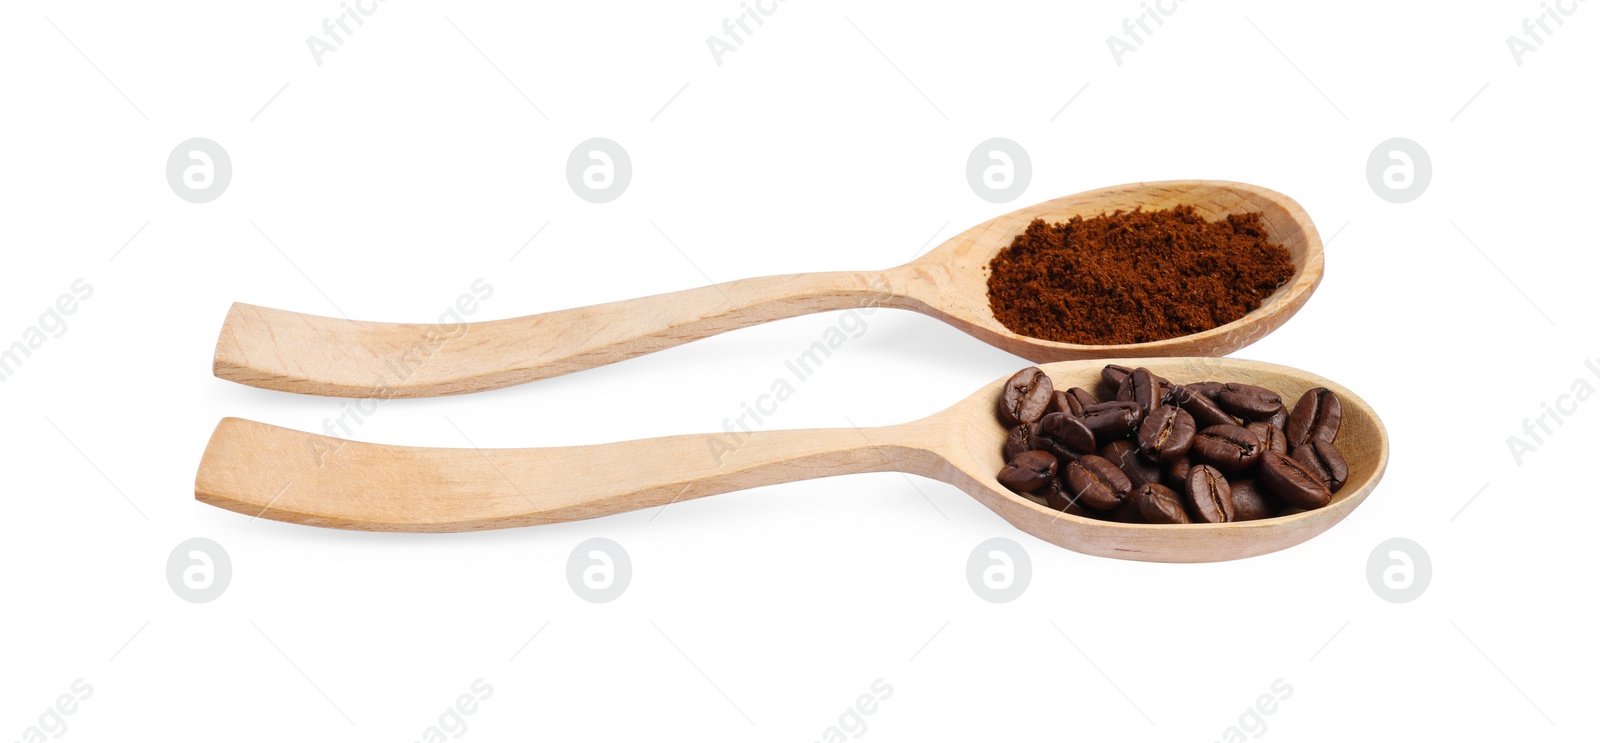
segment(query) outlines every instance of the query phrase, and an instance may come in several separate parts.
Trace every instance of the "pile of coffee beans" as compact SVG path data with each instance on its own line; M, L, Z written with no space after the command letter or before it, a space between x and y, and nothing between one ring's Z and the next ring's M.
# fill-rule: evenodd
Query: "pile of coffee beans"
M1342 415L1340 398L1326 387L1309 390L1290 409L1275 391L1246 383L1211 381L1177 385L1143 368L1132 369L1114 364L1104 367L1101 378L1106 400L1083 388L1056 390L1047 374L1035 366L1020 371L1003 386L998 415L1009 430L1002 452L1007 463L997 477L1004 486L1068 513L1129 523L1175 524L1247 521L1324 507L1348 479L1348 465L1335 443Z

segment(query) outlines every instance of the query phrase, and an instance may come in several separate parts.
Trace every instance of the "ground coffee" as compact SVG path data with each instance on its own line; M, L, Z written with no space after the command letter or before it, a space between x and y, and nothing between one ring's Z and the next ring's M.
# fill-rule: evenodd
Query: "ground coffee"
M990 262L989 297L994 316L1017 334L1061 342L1101 345L1149 342L1200 332L1237 320L1256 308L1295 272L1287 249L1268 240L1260 213L1236 214L1208 223L1192 206L1183 205L1164 210L1123 212L1053 224L1035 220Z

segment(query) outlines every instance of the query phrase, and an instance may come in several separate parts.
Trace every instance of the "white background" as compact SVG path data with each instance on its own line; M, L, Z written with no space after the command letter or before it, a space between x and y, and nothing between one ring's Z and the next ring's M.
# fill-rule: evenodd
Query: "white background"
M1383 737L1575 739L1592 736L1594 461L1600 402L1588 401L1518 466L1505 441L1573 384L1600 353L1595 309L1593 90L1600 8L1584 3L1519 67L1506 45L1538 3L1297 5L1188 1L1119 66L1106 46L1139 3L985 3L982 9L788 0L719 67L705 45L739 3L444 4L389 0L318 67L305 43L339 5L328 0L263 5L8 3L0 27L4 124L0 344L10 345L80 276L95 293L1 388L5 507L0 514L0 740L17 740L80 677L95 689L66 720L65 738L416 740L479 677L495 692L467 719L466 739L818 740L877 678L894 687L858 734L880 740L1028 737L1216 741L1280 677L1293 687L1261 735L1287 741ZM1382 413L1394 445L1388 475L1363 507L1327 534L1286 552L1225 564L1160 565L1086 557L1024 536L950 485L888 473L795 483L573 524L462 535L366 535L253 520L193 501L193 473L211 428L225 414L317 431L343 402L245 388L210 376L214 336L231 301L362 319L428 322L480 277L496 288L473 319L509 317L771 273L889 267L977 222L1028 203L1115 183L1172 178L1231 179L1266 185L1302 202L1328 242L1326 281L1298 317L1238 355L1309 369L1354 389ZM825 314L756 327L601 369L469 397L389 402L353 434L362 441L443 446L567 445L719 429L839 317ZM770 429L890 424L931 413L1026 363L921 316L882 310L767 422ZM966 184L965 160L976 143L998 135L1026 146L1035 174L1026 194L1007 206L981 201ZM232 155L234 179L220 199L199 206L176 198L163 174L169 152L190 136L215 139ZM573 595L564 573L573 546L596 535L616 540L632 555L633 583L618 601L595 606ZM599 135L628 148L635 178L620 200L590 205L568 189L564 162L576 143ZM996 535L1016 540L1032 558L1032 583L1017 601L996 606L974 596L964 574L973 546ZM217 540L232 555L232 585L208 605L180 601L164 578L169 551L195 535ZM1416 202L1381 201L1365 181L1367 155L1389 137L1411 137L1432 155L1433 182ZM1365 578L1369 552L1396 535L1416 540L1433 558L1432 585L1410 604L1381 601Z

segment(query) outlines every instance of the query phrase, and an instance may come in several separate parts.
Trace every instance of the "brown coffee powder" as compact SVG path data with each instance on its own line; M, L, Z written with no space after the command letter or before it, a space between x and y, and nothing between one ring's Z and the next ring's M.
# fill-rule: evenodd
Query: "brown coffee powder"
M1256 308L1295 272L1287 249L1268 241L1260 213L1236 214L1208 223L1192 206L1183 205L1164 210L1123 212L1053 224L1035 220L990 262L989 295L992 312L1001 323L1017 334L1061 342L1102 345L1147 342L1195 333L1235 321Z

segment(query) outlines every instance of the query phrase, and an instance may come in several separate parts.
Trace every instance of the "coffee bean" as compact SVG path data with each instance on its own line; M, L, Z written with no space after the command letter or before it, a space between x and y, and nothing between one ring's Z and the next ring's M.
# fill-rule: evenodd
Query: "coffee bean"
M1114 391L1113 400L1119 402L1134 402L1131 383L1132 371L1120 378L1122 380Z
M1236 522L1262 519L1272 517L1283 505L1278 499L1263 491L1253 479L1230 480L1230 493L1234 505Z
M1286 428L1289 417L1289 411L1284 407L1280 405L1275 411L1265 418L1255 419L1260 422L1266 422L1275 427L1281 430Z
M1042 499L1047 506L1053 501L1061 500L1064 496L1062 494L1062 489L1059 477L1052 477L1041 487L1029 493L1030 499L1035 498Z
M1320 439L1312 439L1308 444L1295 449L1292 458L1302 464L1318 478L1331 493L1336 493L1348 479L1348 465L1337 446L1330 442Z
M1113 364L1108 364L1102 369L1101 376L1101 380L1103 385L1114 393L1120 388L1124 379L1132 373L1132 369L1124 366Z
M1129 500L1137 505L1139 512L1148 523L1157 524L1185 524L1190 523L1183 503L1178 494L1166 486L1154 483L1147 483L1136 489Z
M1140 404L1143 411L1147 413L1155 406L1166 403L1172 395L1175 385L1168 380L1152 373L1141 366L1123 377L1114 394L1114 400L1122 402L1135 402ZM1135 382L1134 378L1142 369L1145 377ZM1143 392L1148 387L1150 392Z
M1037 425L1033 438L1037 448L1050 453L1058 459L1064 461L1074 459L1079 455L1094 451L1096 441L1095 436L1081 419L1062 412L1054 412L1044 416Z
M1086 407L1082 420L1095 435L1098 441L1106 441L1125 436L1134 431L1142 420L1142 413L1137 404L1129 402L1108 402Z
M1228 481L1217 468L1207 465L1198 465L1191 468L1187 483L1188 502L1198 520L1207 523L1222 523L1235 521L1235 510Z
M997 478L1005 486L1018 492L1031 492L1045 486L1049 480L1055 476L1057 471L1057 459L1045 451L1028 451L1020 454L1003 468Z
M1096 516L1070 496L1060 484L1058 480L1052 480L1052 484L1045 489L1046 505L1051 508L1072 515L1088 517Z
M1187 453L1196 433L1196 423L1189 413L1173 405L1161 405L1146 415L1137 432L1137 439L1140 450L1146 457L1159 462L1169 462Z
M1196 434L1189 450L1190 458L1197 463L1207 464L1227 473L1240 472L1255 463L1261 455L1262 446L1255 434L1244 428L1236 425L1224 425L1205 428Z
M1137 446L1132 442L1125 439L1120 439L1104 445L1098 452L1099 456L1110 461L1121 469L1135 487L1148 482L1159 482L1161 475L1158 465L1139 455Z
M1038 367L1030 367L1015 374L1004 386L1001 402L1001 415L1010 424L1031 423L1039 420L1044 414L1051 400L1053 389L1051 379Z
M1331 498L1331 493L1318 477L1303 464L1280 452L1268 452L1262 457L1259 478L1259 484L1292 506L1313 509L1327 505Z
M1068 465L1063 479L1067 487L1067 492L1087 506L1103 510L1113 509L1125 499L1132 487L1130 480L1114 463L1097 455L1086 455Z
M1073 387L1068 390L1069 395L1077 399L1080 406L1087 408L1088 406L1098 404L1100 401L1090 392L1081 387Z
M1257 436L1264 450L1277 451L1281 453L1288 453L1288 446L1286 436L1283 430L1265 421L1258 421L1247 424L1245 428Z
M1078 400L1064 391L1056 390L1052 394L1051 404L1047 407L1046 415L1059 412L1075 417L1082 417L1082 407Z
M1227 383L1217 395L1217 401L1224 410L1237 416L1253 420L1265 419L1284 406L1278 394L1262 387L1241 383Z
M1162 404L1163 391L1157 377L1146 368L1140 367L1125 377L1119 389L1117 397L1118 401L1133 402L1139 406L1143 415L1147 417Z
M1164 483L1171 487L1180 491L1186 489L1188 475L1192 465L1191 460L1187 455L1176 459L1164 466L1162 471Z
M1111 521L1122 523L1147 523L1143 516L1134 497L1134 493L1137 492L1137 488L1107 515Z
M1290 445L1297 449L1314 439L1332 442L1336 436L1342 419L1342 405L1337 394L1322 386L1306 391L1298 401L1289 417L1286 431Z
M1225 386L1224 383L1217 381L1203 381L1184 385L1189 390L1214 401Z
M1014 459L1023 452L1039 449L1033 442L1036 424L1019 424L1009 429L1003 449L1003 458L1008 462Z
M1156 377L1160 390L1160 395L1159 404L1172 404L1174 391L1175 391L1176 385L1165 379L1166 378Z
M1202 391L1196 390L1193 385L1180 385L1174 388L1173 398L1180 407L1190 413L1199 429L1217 425L1236 425L1237 421L1234 417L1221 409L1214 400Z

